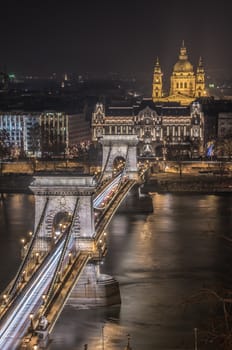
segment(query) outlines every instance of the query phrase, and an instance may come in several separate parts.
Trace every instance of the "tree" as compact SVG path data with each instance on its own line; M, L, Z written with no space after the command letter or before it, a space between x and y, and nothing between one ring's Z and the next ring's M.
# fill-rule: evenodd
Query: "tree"
M208 321L208 329L200 332L200 342L207 344L212 344L214 350L217 345L217 349L230 350L232 349L232 290L221 290L223 289L216 290L208 288L204 288L194 295L190 297L186 303L202 303L208 303L208 309L211 305L212 310L210 319Z
M227 158L230 159L232 158L232 136L229 136L222 139L218 140L216 148L217 148L217 154L219 157L222 156Z
M32 151L33 155L38 152L40 151L41 139L41 127L40 125L36 123L29 129L29 135L31 151Z
M2 159L10 155L11 151L11 145L10 143L9 136L8 132L4 129L3 129L1 130L0 131L0 159Z
M208 323L208 328L205 330L200 332L201 341L208 344L212 344L212 349L215 349L215 345L217 349L228 350L232 350L232 290L223 288L204 288L200 290L200 291L193 295L185 301L185 304L191 304L195 303L202 304L207 304L208 308L212 308L211 316ZM221 236L222 239L224 239L230 243L232 243L232 238L225 236Z

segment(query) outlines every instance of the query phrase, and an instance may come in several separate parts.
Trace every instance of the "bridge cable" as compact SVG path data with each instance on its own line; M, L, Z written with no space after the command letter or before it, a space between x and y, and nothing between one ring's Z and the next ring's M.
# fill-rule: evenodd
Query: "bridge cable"
M125 165L123 171L123 175L126 171L127 162L129 151L129 146L127 146L127 148L125 160Z
M110 145L106 161L104 165L104 167L98 180L98 184L97 187L99 187L101 183L101 181L103 177L108 164L111 153L112 148L111 143Z
M27 263L34 246L38 233L39 232L43 222L47 208L49 200L49 197L47 197L46 200L40 219L35 232L33 235L28 247L27 252L19 268L15 278L11 287L9 291L8 292L9 295L13 294L19 282L21 275L25 268L26 263Z

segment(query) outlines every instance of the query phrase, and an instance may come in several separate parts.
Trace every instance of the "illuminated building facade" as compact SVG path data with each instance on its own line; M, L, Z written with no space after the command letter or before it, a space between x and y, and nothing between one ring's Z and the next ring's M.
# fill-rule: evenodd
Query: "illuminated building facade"
M170 91L168 96L165 96L163 89L163 75L160 64L158 58L155 64L153 77L153 81L152 98L154 102L160 101L165 102L178 102L183 105L188 105L194 101L197 98L206 96L205 83L205 73L201 57L199 60L199 63L195 74L192 64L189 62L186 48L183 41L180 51L179 59L174 66L172 74L170 78Z
M64 154L69 146L85 141L89 141L91 138L91 134L89 122L85 120L85 116L84 113L72 114L68 114L64 112L54 112L56 111L43 112L7 111L9 112L0 112L0 130L4 130L7 135L7 142L12 151L11 153L12 157L17 157L20 155L34 155L38 156L45 155L57 155Z
M37 122L38 118L38 114L34 113L30 113L30 114L22 112L16 111L9 112L0 112L0 130L5 130L7 134L8 142L11 146L14 151L19 154L23 152L29 153L31 146L30 130Z
M218 118L218 138L221 139L225 138L226 137L231 137L232 135L232 112L228 112L230 113L219 113Z
M91 132L90 121L86 120L86 118L85 113L77 113L79 114L75 114L69 115L68 127L69 133L68 131L69 144L70 146L83 142L89 142L91 139Z
M137 135L138 142L137 147L137 155L141 157L156 157L164 159L167 158L174 159L180 156L184 158L188 158L199 157L203 155L204 143L204 117L201 106L198 102L194 102L189 106L184 106L169 104L156 104L150 99L144 99L141 103L133 106L122 107L118 106L111 106L102 108L101 112L93 113L92 124L93 140L100 140L103 135L116 135L119 141L122 136L128 135L128 140L131 135Z
M68 117L65 113L59 112L46 112L40 114L39 118L39 122L41 135L41 149L42 153L57 154L64 153L66 148L68 145Z

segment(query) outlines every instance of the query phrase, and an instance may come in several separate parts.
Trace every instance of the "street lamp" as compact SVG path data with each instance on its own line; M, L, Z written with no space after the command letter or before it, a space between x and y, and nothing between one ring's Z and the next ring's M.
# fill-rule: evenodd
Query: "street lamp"
M100 275L100 268L101 254L102 253L101 250L101 246L99 243L98 248L98 275Z
M26 270L23 270L22 275L22 283L25 283L26 281Z
M21 256L23 259L26 253L27 247L27 245L26 240L23 238L20 240L22 245L21 252Z
M7 304L8 299L7 294L4 294L3 297L5 307Z
M36 265L40 264L39 263L39 253L38 252L35 254L36 258Z
M68 265L71 265L72 261L72 254L70 251L68 255L69 258Z
M127 334L127 345L125 349L127 350L131 350L130 343L130 334Z
M33 333L34 329L33 320L33 316L34 316L32 312L29 316L30 318L30 329Z
M102 350L104 350L104 324L102 327Z
M195 345L194 350L197 350L198 349L198 345L197 342L198 344L197 337L197 328L194 328L194 335Z
M44 305L46 300L46 294L43 294L42 297L42 305Z

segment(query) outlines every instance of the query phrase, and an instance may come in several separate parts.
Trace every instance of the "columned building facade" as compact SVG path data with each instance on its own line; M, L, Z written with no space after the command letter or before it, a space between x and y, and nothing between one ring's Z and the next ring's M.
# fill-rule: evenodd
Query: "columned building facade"
M85 119L84 113L73 114L69 114L62 111L42 111L38 112L18 111L0 111L0 130L4 130L6 135L6 142L11 151L11 158L17 158L22 155L32 156L33 155L39 157L44 155L48 155L52 156L57 155L64 155L67 151L68 147L78 144L84 141L90 141L91 137L91 133L89 123Z
M104 135L118 135L118 139L122 135L136 135L138 140L137 149L137 157L155 157L161 159L174 159L181 157L186 159L197 158L203 155L204 145L204 117L201 106L198 102L194 102L189 106L184 106L169 104L156 104L150 99L144 99L141 103L133 106L122 107L118 106L104 106L100 117L94 111L92 121L92 130L93 140L98 140Z

